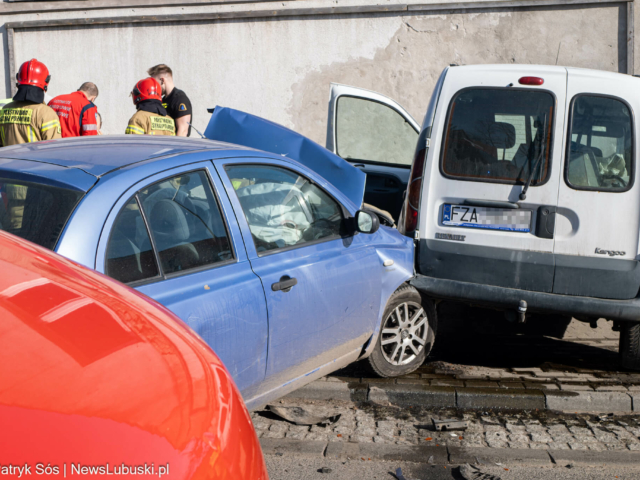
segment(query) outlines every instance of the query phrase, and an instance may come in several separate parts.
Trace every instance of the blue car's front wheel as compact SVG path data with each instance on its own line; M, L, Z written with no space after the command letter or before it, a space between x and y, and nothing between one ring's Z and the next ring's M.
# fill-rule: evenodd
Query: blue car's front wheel
M390 298L384 312L381 328L374 351L368 358L369 363L376 374L383 377L406 375L420 367L431 350L435 339L436 314L434 306L430 300L423 298L412 286L404 284Z

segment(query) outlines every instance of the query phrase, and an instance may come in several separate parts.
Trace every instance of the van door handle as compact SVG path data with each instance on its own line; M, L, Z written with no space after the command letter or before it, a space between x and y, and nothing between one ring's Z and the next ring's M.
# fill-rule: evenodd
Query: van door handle
M555 222L557 210L557 206L540 206L537 211L536 234L539 238L552 239L554 238Z
M293 286L297 285L297 279L290 277L286 275L280 278L280 281L272 284L271 287L273 291L280 291L289 292Z

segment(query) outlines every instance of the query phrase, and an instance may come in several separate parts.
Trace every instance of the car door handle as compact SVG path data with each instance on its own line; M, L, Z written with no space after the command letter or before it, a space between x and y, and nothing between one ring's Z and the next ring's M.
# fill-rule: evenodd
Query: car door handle
M271 287L273 291L280 291L289 292L293 286L297 285L297 279L285 275L281 277L279 282L273 283Z

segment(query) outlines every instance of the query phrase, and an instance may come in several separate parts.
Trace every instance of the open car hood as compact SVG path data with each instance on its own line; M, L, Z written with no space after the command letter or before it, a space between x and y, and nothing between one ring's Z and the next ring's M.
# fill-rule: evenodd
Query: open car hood
M302 135L280 125L253 115L226 107L216 107L204 134L206 138L245 146L285 156L302 164L314 171L336 187L358 207L362 205L364 194L366 175L360 170L325 148Z

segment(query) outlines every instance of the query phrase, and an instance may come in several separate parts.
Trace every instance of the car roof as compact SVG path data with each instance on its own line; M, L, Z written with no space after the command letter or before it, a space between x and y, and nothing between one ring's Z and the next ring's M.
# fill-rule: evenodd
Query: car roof
M78 169L96 177L100 177L112 171L134 164L153 160L176 154L207 150L251 150L246 147L205 139L201 139L165 136L137 135L107 135L98 136L67 138L49 141L30 143L1 148L0 158L31 161Z

